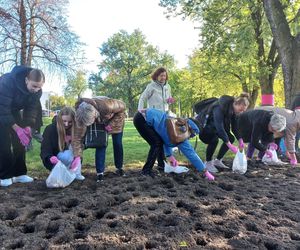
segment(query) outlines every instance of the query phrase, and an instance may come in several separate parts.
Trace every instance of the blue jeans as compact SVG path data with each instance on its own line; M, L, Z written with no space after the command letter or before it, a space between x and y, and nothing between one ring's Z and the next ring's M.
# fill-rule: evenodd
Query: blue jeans
M114 162L117 169L122 169L123 165L123 146L122 142L123 132L115 134L112 134L113 149L114 155ZM106 148L108 147L103 147L99 148L96 148L95 155L95 160L96 170L98 174L101 173L103 173L105 169L105 162Z

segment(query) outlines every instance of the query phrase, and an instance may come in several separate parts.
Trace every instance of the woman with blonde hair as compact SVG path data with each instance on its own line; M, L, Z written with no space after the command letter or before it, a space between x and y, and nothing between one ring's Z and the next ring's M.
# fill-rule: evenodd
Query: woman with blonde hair
M43 140L41 146L41 153L40 155L44 165L48 170L52 170L59 160L60 161L69 168L73 160L73 151L71 147L71 142L74 137L75 121L75 112L73 108L69 107L64 107L57 116L53 118L52 124L48 125L45 129L43 135ZM76 170L76 179L81 180L86 179L81 174L81 170L80 168Z

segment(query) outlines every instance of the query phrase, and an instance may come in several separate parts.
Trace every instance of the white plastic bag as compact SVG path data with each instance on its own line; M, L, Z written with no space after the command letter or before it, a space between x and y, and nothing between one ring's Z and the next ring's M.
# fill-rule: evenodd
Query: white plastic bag
M278 158L276 150L272 149L269 149L270 152L271 150L272 156L272 157L267 156L269 155L264 154L263 159L262 157L262 162L263 162L269 165L284 165L288 163L283 162L279 159Z
M46 178L46 183L47 187L52 188L60 188L65 187L71 184L74 180L77 174L71 171L60 161L54 166L54 167L51 172L47 179Z
M186 167L182 166L177 165L179 166L174 167L170 165L166 162L164 162L165 166L164 164L164 172L167 173L172 173L170 172L179 173L184 173L189 171L190 170Z
M233 161L232 171L236 173L245 174L247 170L247 161L246 156L244 150L241 152L239 149Z

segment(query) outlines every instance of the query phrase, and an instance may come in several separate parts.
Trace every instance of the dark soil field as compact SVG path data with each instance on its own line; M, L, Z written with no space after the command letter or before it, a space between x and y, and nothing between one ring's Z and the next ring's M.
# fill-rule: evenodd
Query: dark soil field
M95 174L90 172L87 166L84 170L86 178L83 182L75 181L69 187L62 189L47 189L44 178L40 178L29 184L14 184L7 188L0 188L0 249L169 249L300 249L300 169L289 166L256 166L252 164L245 175L235 174L228 170L216 174L216 182L209 182L191 168L190 172L182 175L164 174L155 178L140 176L138 170L127 170L127 177L119 177L112 173L107 174L103 183L95 183Z

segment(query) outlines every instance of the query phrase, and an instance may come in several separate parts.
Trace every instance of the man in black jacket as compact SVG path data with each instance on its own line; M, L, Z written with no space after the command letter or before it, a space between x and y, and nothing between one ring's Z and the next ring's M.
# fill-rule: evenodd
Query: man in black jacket
M265 152L269 157L272 157L272 153L268 149L268 145L274 141L273 133L280 132L284 130L286 126L286 118L278 114L274 114L272 111L260 110L256 109L247 111L239 115L237 125L238 123L238 131L239 135L245 143L249 142L247 154L247 157L251 159L254 152L255 148L260 151L259 158L261 159Z
M25 148L29 145L31 138L31 127L35 127L38 110L42 93L41 89L45 81L44 73L40 70L22 66L17 66L9 73L5 74L0 77L0 136L1 140L0 149L0 186L8 186L15 182L20 182L24 183L34 181L31 177L27 176L27 171L25 159Z

